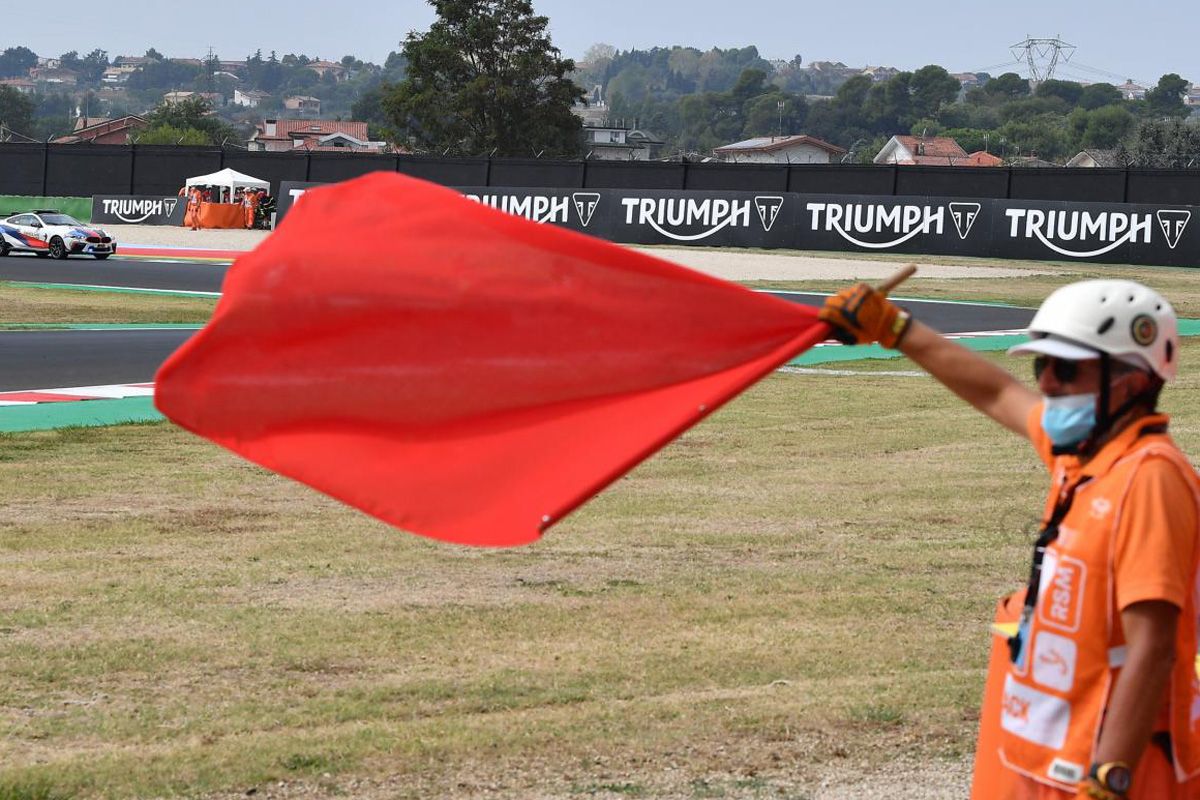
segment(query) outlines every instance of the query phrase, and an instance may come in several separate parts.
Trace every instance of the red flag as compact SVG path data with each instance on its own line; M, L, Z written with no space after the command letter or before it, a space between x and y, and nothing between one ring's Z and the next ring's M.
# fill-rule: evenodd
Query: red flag
M212 321L166 361L157 376L156 405L170 420L259 464L298 480L403 529L442 540L482 546L510 546L535 541L545 529L756 380L827 335L814 310L754 292L597 239L501 213L433 184L395 174L379 173L306 193L277 232L231 267Z

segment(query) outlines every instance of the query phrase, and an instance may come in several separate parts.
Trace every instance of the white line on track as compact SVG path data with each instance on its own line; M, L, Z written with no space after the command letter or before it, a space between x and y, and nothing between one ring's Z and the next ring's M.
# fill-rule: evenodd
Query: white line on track
M996 308L1005 308L1019 310L1036 310L1031 308L996 303L923 298L913 298L889 296L889 299L899 302L910 303L921 303L961 305ZM823 297L830 297L833 292L818 292L772 289L757 289L753 291L772 294Z
M791 367L784 366L776 371L791 374L830 376L837 376L841 377L850 376L893 377L928 377L928 374L922 371L881 371L859 370L844 370L813 368Z

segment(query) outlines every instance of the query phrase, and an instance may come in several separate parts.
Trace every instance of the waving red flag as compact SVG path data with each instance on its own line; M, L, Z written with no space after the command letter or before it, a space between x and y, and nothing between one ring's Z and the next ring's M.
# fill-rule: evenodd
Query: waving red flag
M274 235L231 267L213 320L165 363L157 375L156 405L170 420L259 464L298 480L403 529L434 538L471 545L506 546L535 541L545 529L746 387L827 335L814 310L775 299L591 237L497 212L445 188L396 174L379 173L306 193Z

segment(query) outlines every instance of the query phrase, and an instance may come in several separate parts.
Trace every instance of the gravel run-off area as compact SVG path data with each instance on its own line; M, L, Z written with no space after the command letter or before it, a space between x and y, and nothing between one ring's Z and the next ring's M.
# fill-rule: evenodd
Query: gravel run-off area
M891 275L897 267L896 260L871 260L863 258L801 254L789 251L737 250L699 247L655 247L634 248L713 276L732 281L877 280ZM250 230L208 230L192 231L183 227L120 225L104 225L105 229L116 238L119 244L228 250L251 250L271 233L266 231ZM918 263L920 276L931 278L1003 278L1039 274L1035 270L997 266Z

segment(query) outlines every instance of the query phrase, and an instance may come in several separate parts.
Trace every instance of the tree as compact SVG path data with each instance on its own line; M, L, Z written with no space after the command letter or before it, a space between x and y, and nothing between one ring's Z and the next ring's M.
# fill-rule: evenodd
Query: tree
M151 47L145 51L144 58L160 61L165 60L165 57L155 48Z
M26 136L32 136L34 129L34 115L36 106L33 101L10 86L0 86L0 125L8 129ZM6 138L7 131L0 139Z
M742 72L731 92L734 97L744 101L762 94L766 81L766 75L764 71L757 69L747 69Z
M912 83L913 73L901 72L886 81L872 85L864 101L862 118L876 133L891 135L895 134L912 126L914 117L914 103Z
M1056 114L1044 114L1036 116L1010 120L1001 127L998 133L1014 147L1018 155L1036 156L1048 161L1053 161L1074 155L1068 129L1063 123L1063 117Z
M1029 82L1015 73L1009 72L1001 75L987 82L982 88L983 93L989 97L1003 99L1013 99L1026 96L1030 94Z
M1200 126L1190 124L1178 118L1163 119L1146 119L1139 124L1127 144L1128 153L1133 163L1141 167L1176 169L1200 166Z
M792 135L802 132L808 110L807 102L803 96L779 92L770 92L748 100L744 107L744 122L742 138L777 134ZM778 107L781 102L783 107Z
M1189 116L1191 112L1184 103L1183 98L1190 84L1178 74L1170 73L1162 76L1157 83L1156 87L1147 91L1145 98L1145 109L1147 116L1157 118L1175 117L1182 118Z
M1110 105L1118 105L1122 103L1124 98L1121 92L1113 84L1103 83L1097 83L1085 86L1078 102L1079 106L1089 111Z
M168 127L182 131L194 130L202 132L207 138L206 144L219 145L230 139L236 140L238 136L230 126L210 114L211 106L205 99L197 97L190 97L178 102L162 104L145 117L152 128Z
M913 114L918 117L937 117L942 107L953 102L961 89L961 84L942 67L935 65L928 65L913 73L910 81Z
M1126 139L1135 126L1135 119L1133 114L1120 105L1108 105L1087 113L1087 119L1080 143L1082 147L1113 149Z
M403 79L407 72L407 60L402 52L398 52L392 51L384 62L382 75L385 80L390 81L399 81Z
M596 82L602 82L604 74L612 63L617 51L614 46L603 43L595 43L588 48L577 66L581 73L585 75L589 83Z
M137 144L177 145L209 145L213 143L206 132L193 128L181 128L170 125L158 125L148 128L136 136Z
M189 85L200 75L198 68L167 60L147 62L131 74L126 84L131 90L163 92Z
M74 51L69 55L73 56L68 67L67 55L63 56L62 66L73 70L78 74L79 80L87 84L99 84L105 70L109 65L106 51L99 49L95 49L84 57L80 59Z
M406 78L388 91L382 105L394 127L420 147L476 154L494 152L505 156L542 154L576 155L582 146L579 119L571 113L571 106L582 99L582 91L567 76L574 68L574 62L563 58L546 33L548 18L534 15L530 0L429 0L438 17L426 33L410 32L403 47L408 63Z
M6 48L0 55L0 77L26 76L31 68L37 66L37 55L28 48L22 46Z
M971 153L982 151L988 152L1000 156L1001 142L1001 136L994 131L974 128L948 128L942 130L939 135L954 139L966 152Z
M1075 106L1079 104L1084 92L1084 87L1078 83L1054 79L1042 81L1038 86L1034 95L1040 98L1060 98L1067 106Z

